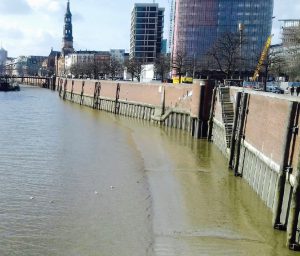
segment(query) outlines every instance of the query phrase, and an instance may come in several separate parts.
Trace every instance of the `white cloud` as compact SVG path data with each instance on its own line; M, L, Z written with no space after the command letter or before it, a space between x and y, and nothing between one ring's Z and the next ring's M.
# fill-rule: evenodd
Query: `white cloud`
M24 15L29 14L31 13L31 9L26 0L1 0L0 3L0 9L1 15Z
M47 55L50 51L51 46L57 47L59 44L56 39L60 36L55 29L40 27L32 26L30 22L24 22L21 26L18 19L10 20L0 19L0 39L3 43L4 47L8 50L9 56L15 57L19 55Z
M1 27L0 30L0 38L6 38L8 37L14 40L22 40L24 35L22 30L19 30L21 29L15 27L13 28Z
M38 55L47 55L52 45L56 50L60 51L63 33L62 29L67 0L0 0L0 12L2 15L0 21L0 39L8 51L10 56L37 54ZM130 28L130 17L132 8L135 2L152 2L152 0L71 0L71 10L73 14L73 28L74 44L77 49L84 49L107 50L111 48L129 48ZM279 42L280 23L276 20L287 18L300 18L300 0L275 0L274 16L277 16L274 20L273 33L275 33L274 43ZM169 4L168 0L155 0L163 7L165 7L165 20L168 24L169 16ZM163 34L166 38L169 30L167 23Z
M33 10L40 11L42 10L43 11L57 12L61 11L63 7L63 3L61 1L57 0L26 0L28 4Z

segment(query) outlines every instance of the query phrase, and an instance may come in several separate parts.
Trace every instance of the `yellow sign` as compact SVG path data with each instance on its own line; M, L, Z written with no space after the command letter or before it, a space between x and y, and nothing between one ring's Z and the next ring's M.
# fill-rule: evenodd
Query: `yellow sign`
M193 78L191 77L183 77L185 76L181 77L181 83L193 83ZM174 78L173 76L173 82L174 84L178 84L180 83L179 81L179 77L175 76Z

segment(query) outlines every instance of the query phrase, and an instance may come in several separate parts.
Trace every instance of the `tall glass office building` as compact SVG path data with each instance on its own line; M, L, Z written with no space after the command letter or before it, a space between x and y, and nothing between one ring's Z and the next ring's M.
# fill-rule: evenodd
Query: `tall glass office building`
M164 8L159 8L159 5L156 3L135 3L131 16L131 27L130 50L130 57L134 57L139 60L143 63L153 63L156 57L161 53L162 47L163 32L164 16Z
M273 0L192 0L176 0L175 11L173 55L175 56L177 52L182 51L192 56L196 56L199 59L204 58L204 56L214 43L216 39L226 32L239 32L238 25L240 23L244 24L243 36L245 41L243 48L244 58L252 69L256 65L258 58L271 31L273 10Z

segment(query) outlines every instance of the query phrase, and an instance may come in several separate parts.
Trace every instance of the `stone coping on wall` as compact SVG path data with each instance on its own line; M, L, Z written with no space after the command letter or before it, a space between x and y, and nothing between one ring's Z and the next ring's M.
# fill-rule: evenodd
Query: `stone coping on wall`
M272 98L281 99L296 102L300 102L300 96L292 96L289 94L279 94L268 92L260 91L247 88L237 87L232 87L234 86L228 88L233 89L240 92L245 92L251 94L264 96Z
M167 83L155 82L151 83L151 82L146 83L146 82L129 81L119 80L105 80L87 79L81 79L57 77L59 79L74 81L97 82L111 83L118 84L116 83L125 84L143 86L156 86L158 87L163 86L167 88L169 87L176 88L192 88L193 84L183 84L185 83L179 84Z

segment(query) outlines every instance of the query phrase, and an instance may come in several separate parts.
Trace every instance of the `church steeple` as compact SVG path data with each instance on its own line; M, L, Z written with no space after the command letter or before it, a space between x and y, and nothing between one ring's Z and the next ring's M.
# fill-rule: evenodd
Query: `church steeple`
M63 44L62 53L64 56L70 53L74 52L73 43L72 24L72 15L70 9L70 1L68 0L67 5L67 9L66 9L63 32Z
M65 13L70 14L71 14L70 9L70 1L68 0L67 5L67 12Z

